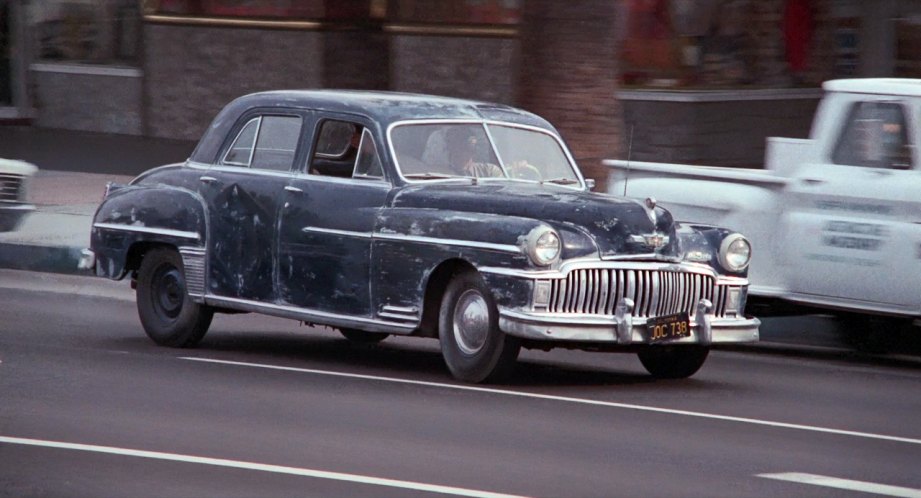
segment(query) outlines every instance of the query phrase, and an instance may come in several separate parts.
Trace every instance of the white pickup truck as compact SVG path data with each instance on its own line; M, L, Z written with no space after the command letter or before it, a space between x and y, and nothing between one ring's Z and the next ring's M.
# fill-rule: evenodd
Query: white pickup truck
M724 226L746 234L752 242L754 254L750 270L749 304L792 304L860 313L852 316L876 315L896 317L904 324L921 317L921 159L917 146L921 141L921 80L893 79L854 79L828 81L823 85L825 93L815 116L809 139L768 138L765 170L698 166L614 160L604 161L612 169L608 191L634 197L653 197L678 219Z

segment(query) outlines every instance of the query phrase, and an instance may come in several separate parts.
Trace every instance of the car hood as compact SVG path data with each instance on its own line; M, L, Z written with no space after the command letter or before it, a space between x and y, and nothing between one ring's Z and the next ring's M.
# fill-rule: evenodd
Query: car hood
M423 208L504 215L529 218L545 222L560 230L565 245L572 247L579 242L570 239L589 236L602 257L650 254L667 257L676 256L678 251L675 224L670 213L660 207L649 209L641 202L633 199L554 186L512 182L496 183L483 182L473 185L441 184L415 185L402 189L391 205L396 208ZM655 235L665 236L656 240Z

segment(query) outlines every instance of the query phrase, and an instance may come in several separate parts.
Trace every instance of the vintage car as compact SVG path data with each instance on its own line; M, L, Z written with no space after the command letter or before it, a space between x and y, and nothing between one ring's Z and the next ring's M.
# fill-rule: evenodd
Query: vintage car
M38 167L23 161L0 158L0 232L5 232L15 230L26 215L36 209L32 205L27 203L27 189L29 179L35 175Z
M744 315L750 247L744 236L717 227L678 223L651 198L644 202L591 192L555 128L536 115L507 106L423 95L318 90L264 92L241 97L220 111L186 163L163 166L142 174L126 185L110 185L95 216L84 265L113 280L129 275L135 283L139 316L146 333L157 344L178 347L194 346L206 333L214 312L257 312L340 329L345 338L360 342L377 342L391 334L438 338L448 370L458 379L477 383L507 374L522 347L548 349L556 347L635 352L651 375L670 378L690 377L705 361L711 344L757 341L759 320Z

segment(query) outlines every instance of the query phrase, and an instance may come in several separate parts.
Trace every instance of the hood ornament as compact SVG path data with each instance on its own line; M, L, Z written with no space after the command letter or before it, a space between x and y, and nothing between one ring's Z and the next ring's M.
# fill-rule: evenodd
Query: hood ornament
M641 244L654 249L659 249L667 245L670 240L670 236L659 233L651 233L647 234L641 234L631 235L630 238L631 242Z

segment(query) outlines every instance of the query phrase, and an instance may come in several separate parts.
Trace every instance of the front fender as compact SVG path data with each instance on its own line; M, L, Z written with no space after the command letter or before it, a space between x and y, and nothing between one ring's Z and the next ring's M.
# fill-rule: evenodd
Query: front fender
M719 253L722 242L729 235L737 232L724 228L708 225L685 223L679 223L676 230L679 240L679 248L682 257L685 261L705 264L715 269L719 274L729 276L746 278L748 272L747 268L739 272L733 272L723 268L719 260Z
M197 193L186 189L163 185L132 185L110 188L109 193L95 213L91 235L91 248L96 256L95 274L114 279L122 279L131 268L131 250L139 244L163 244L178 247L204 248L207 231L207 214L205 204Z
M476 268L498 268L521 269L533 268L524 248L526 237L534 228L547 224L535 219L486 213L459 212L431 209L397 208L388 210L379 217L378 225L373 234L372 265L372 291L379 310L399 308L421 310L429 280L438 267L448 261L462 261Z

